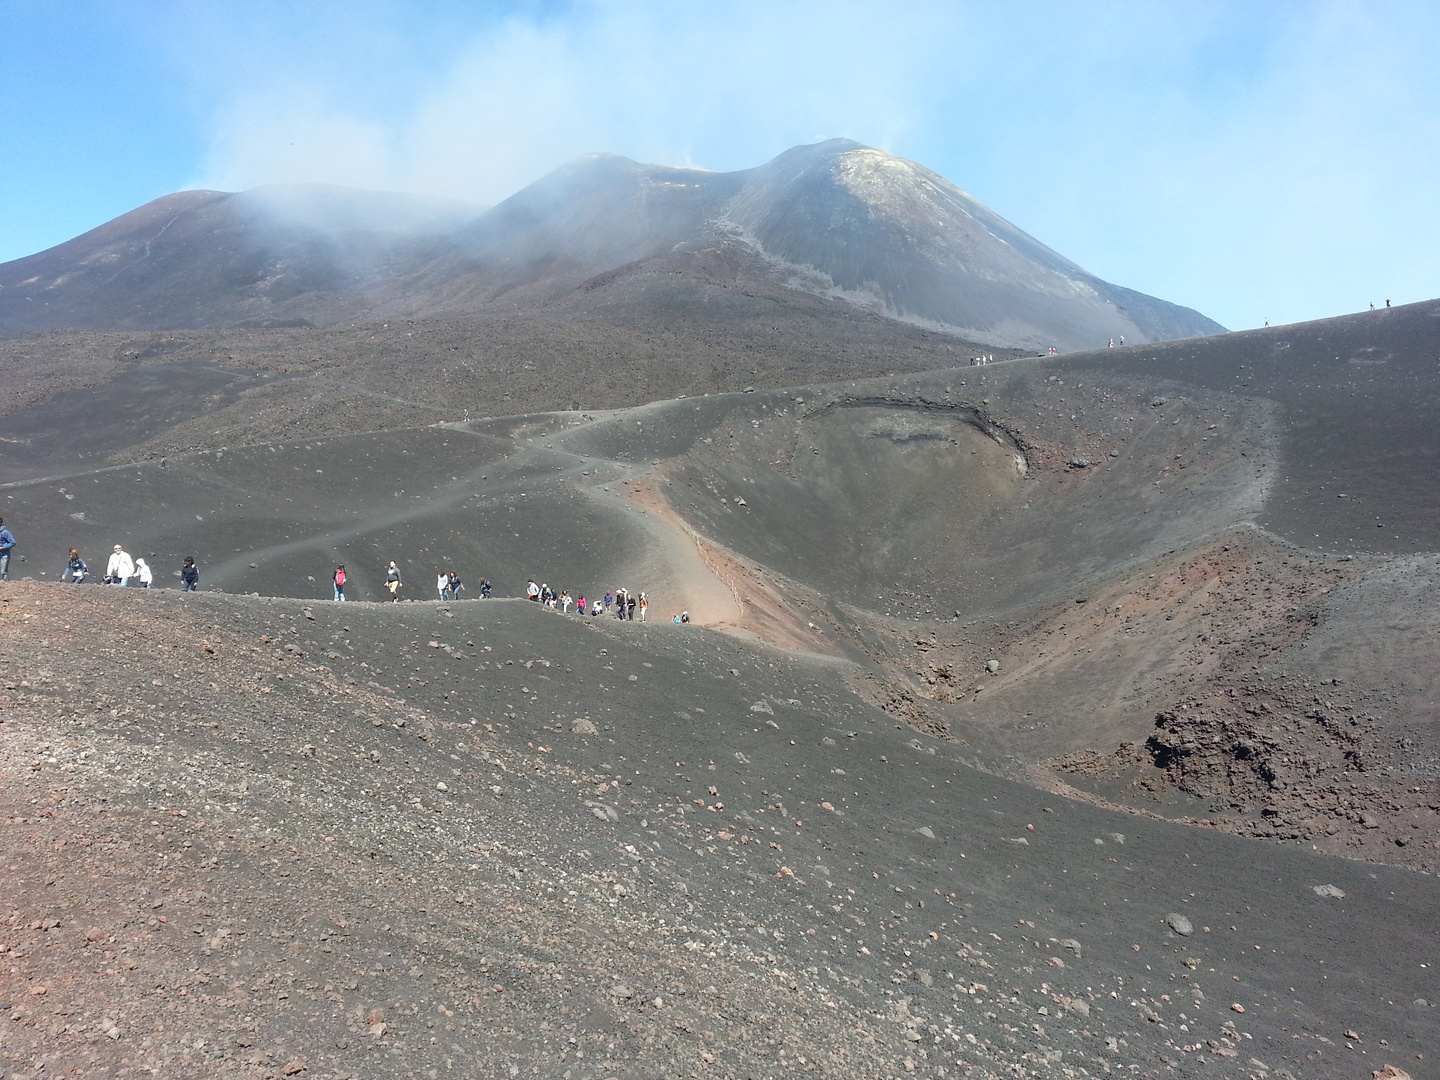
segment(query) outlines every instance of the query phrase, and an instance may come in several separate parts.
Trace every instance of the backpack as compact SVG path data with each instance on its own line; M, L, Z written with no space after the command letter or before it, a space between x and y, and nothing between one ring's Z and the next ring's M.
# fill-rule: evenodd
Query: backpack
M337 570L334 579L336 585L343 587L346 581L346 573L342 570Z

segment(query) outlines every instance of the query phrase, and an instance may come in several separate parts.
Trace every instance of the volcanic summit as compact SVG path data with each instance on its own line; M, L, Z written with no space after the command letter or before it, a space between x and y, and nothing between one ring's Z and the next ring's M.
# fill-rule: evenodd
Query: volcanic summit
M728 174L641 164L613 155L592 155L560 168L485 213L433 200L339 189L268 188L239 195L193 191L163 198L58 247L0 267L0 329L215 329L246 325L331 325L356 319L453 317L568 300L656 308L680 302L676 277L699 289L706 302L723 303L727 292L747 286L820 296L995 347L1069 351L1119 339L1137 343L1220 332L1223 328L1193 311L1101 281L1035 240L923 166L842 139L793 149L758 168Z

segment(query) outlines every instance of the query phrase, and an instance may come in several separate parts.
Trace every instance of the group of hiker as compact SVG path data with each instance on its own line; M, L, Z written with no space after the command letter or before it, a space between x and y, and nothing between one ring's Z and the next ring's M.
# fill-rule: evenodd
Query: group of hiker
M617 619L646 621L650 602L648 593L619 588L589 600L583 594L573 598L568 589L555 591L547 583L538 585L532 578L526 585L526 599L569 615L572 607L578 615L596 617L614 615ZM134 558L117 543L107 560L102 583L126 588L133 582L140 588L153 588L155 574L144 558ZM440 570L437 576L436 588L439 601L460 600L467 587L455 570ZM91 570L77 548L71 547L61 581L81 585L90 579ZM9 566L16 539L0 517L0 580L9 581ZM385 569L385 587L392 602L400 599L403 577L397 562L391 559ZM199 571L193 557L186 557L178 573L183 591L198 591ZM348 575L345 563L337 564L332 576L333 594L335 601L344 601ZM492 584L482 576L477 585L478 596L483 599L491 598ZM671 616L674 623L689 623L689 610Z
M578 616L598 617L611 614L613 608L616 619L646 621L650 601L645 592L633 593L624 588L618 588L613 591L607 589L603 596L587 600L583 594L573 598L568 590L555 591L547 584L538 585L532 578L527 582L526 595L528 600L539 603L546 608L568 614L573 606Z
M120 545L115 545L106 565L105 572L101 579L102 584L150 589L154 586L154 571L143 557L133 557ZM90 568L77 549L72 547L68 551L66 565L59 578L63 583L82 584L90 579ZM178 573L183 591L198 591L199 572L193 557L186 557ZM13 536L0 524L0 544L7 545L0 549L0 580L8 581L10 552L15 545Z

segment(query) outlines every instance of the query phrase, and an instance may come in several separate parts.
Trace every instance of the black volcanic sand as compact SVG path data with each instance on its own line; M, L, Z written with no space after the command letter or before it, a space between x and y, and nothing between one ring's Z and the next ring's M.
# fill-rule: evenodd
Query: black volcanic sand
M0 511L21 540L11 577L55 581L73 544L99 574L113 542L152 561L158 592L14 582L0 590L6 646L4 745L12 1019L0 1044L19 1068L236 1074L421 1075L474 1058L474 1074L774 1076L809 1069L836 1076L1034 1073L1361 1076L1387 1062L1433 1076L1435 951L1440 682L1432 659L1440 602L1434 366L1438 304L1191 342L957 368L951 340L860 319L856 354L832 311L745 321L712 343L688 321L667 352L657 331L607 337L596 312L515 323L481 346L473 323L215 335L53 335L6 343ZM518 601L332 605L329 571L346 561L354 598L376 600L389 558L403 564L407 599L427 598L445 566L514 598L528 577L590 596L618 585L651 592L655 625L569 619ZM800 371L895 376L771 390ZM746 386L757 390L639 405L652 377L671 395ZM194 554L206 592L181 597L171 576ZM521 404L564 410L480 421ZM698 625L664 621L687 606Z
M1437 890L1433 876L1275 847L1069 802L964 766L960 748L902 727L849 690L843 664L745 644L699 627L582 622L514 601L382 605L11 584L0 595L6 668L3 690L6 954L4 1060L14 1072L264 1076L570 1075L841 1076L1129 1075L1357 1077L1390 1064L1434 1077Z
M473 593L482 574L515 597L529 578L590 597L621 586L650 592L658 619L679 610L783 644L855 660L870 673L865 696L913 728L966 743L970 762L1078 796L1345 855L1435 870L1440 681L1429 662L1440 601L1434 558L1389 555L1388 539L1434 549L1425 516L1430 476L1378 454L1369 479L1348 486L1392 499L1413 540L1392 529L1340 553L1304 545L1297 526L1354 501L1296 487L1289 463L1301 456L1318 472L1357 471L1353 427L1292 431L1309 393L1274 380L1260 399L1194 383L1228 384L1223 362L1253 364L1253 335L1184 344L1159 377L1125 373L1159 361L1120 350L804 388L691 398L613 412L576 411L199 452L102 472L7 485L4 507L27 552L54 552L52 565L19 570L53 577L73 544L99 569L117 539L169 580L186 554L198 558L207 589L327 599L333 565L347 563L352 599L378 598L387 560L401 562L407 598L430 598L438 570L457 568ZM1424 310L1394 309L1391 359L1368 384L1397 417L1421 424ZM1288 536L1259 527L1283 510L1294 518ZM1318 325L1307 364L1330 339L1335 327ZM1272 367L1300 354L1269 349Z

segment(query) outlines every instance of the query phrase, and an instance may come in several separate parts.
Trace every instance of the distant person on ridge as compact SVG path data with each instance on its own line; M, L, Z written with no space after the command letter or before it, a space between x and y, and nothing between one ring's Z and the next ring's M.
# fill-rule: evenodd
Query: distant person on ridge
M635 614L637 603L637 599L635 595L627 592L626 603L627 615L626 613L627 620L632 621L635 619Z
M448 574L448 587L451 600L459 600L461 591L465 587L457 572L451 570Z
M181 568L182 591L198 591L199 572L193 557L186 557Z
M482 599L486 599L490 597L492 589L491 583L488 580L488 578L482 577L479 584L480 595Z
M540 596L540 588L531 578L527 583L526 592L527 599L534 602L539 602Z
M443 601L450 599L449 590L449 576L443 571L438 573L436 585L439 599Z
M648 594L645 592L640 592L638 605L639 609L639 618L642 622L646 621L646 617L649 605Z
M16 540L8 528L4 526L3 518L0 518L0 580L9 581L8 572L12 552L16 544Z
M398 601L398 590L403 584L401 573L395 561L390 561L386 570L385 586L389 591L392 597L392 601Z
M135 569L140 588L147 589L151 588L153 581L153 575L151 569L143 558L137 558L135 561Z
M127 586L129 580L135 573L134 563L128 553L123 550L122 546L117 544L107 563L105 583Z
M339 601L345 601L345 596L344 591L347 578L346 572L344 564L338 564L332 576L332 580L334 589L334 600Z
M88 566L80 556L77 549L73 548L69 550L69 556L66 569L62 576L62 581L68 578L71 583L78 584L83 583L88 573Z

